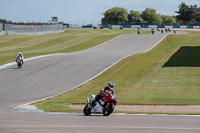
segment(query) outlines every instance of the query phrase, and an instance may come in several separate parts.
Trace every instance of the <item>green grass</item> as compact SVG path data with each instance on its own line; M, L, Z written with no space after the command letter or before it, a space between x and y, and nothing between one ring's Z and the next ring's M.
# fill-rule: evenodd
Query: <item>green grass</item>
M194 58L188 58L184 55L198 54L198 50L196 50L200 45L200 40L198 32L194 32L186 35L171 35L167 36L164 40L151 50L145 53L133 55L121 61L105 72L96 78L86 83L78 88L58 96L40 102L34 103L38 107L45 110L46 109L42 108L48 105L50 110L57 111L68 111L67 106L69 104L85 103L85 97L89 96L92 94L97 94L102 86L106 85L108 81L113 81L116 85L115 89L119 102L118 104L141 105L200 105L200 67L182 66L180 62L187 62L190 60L197 60L196 56L191 56ZM188 50L187 53L178 53L184 56L181 56L180 60L174 59L175 61L179 62L180 66L163 66L182 46L196 47L192 50ZM60 105L60 108L55 108L55 105ZM52 108L50 107L52 104Z
M14 61L16 56L20 51L24 54L25 58L42 55L48 54L61 53L65 53L83 50L93 47L105 42L122 34L136 34L136 30L130 29L131 30L127 30L113 29L114 30L106 29L102 29L104 30L98 29L66 29L64 33L45 35L26 36L14 35L10 35L0 36L0 65L10 62ZM150 32L148 31L143 31L142 34L150 34Z
M198 61L199 59L199 49L200 43L199 32L193 32L186 35L170 35L166 38L158 45L148 52L131 56L121 61L111 68L96 78L77 88L61 95L39 102L33 104L46 111L63 111L71 112L75 111L67 106L68 104L77 103L85 103L85 97L98 93L100 88L105 85L110 81L115 82L116 86L115 90L120 104L128 104L133 105L138 104L145 105L149 104L154 105L200 105L200 70ZM111 30L107 29L102 30L98 29L97 30L89 29L66 29L65 33L37 36L16 36L12 35L0 36L0 65L13 61L17 53L20 51L24 53L25 58L47 54L72 52L74 51L78 51L90 48L100 44L122 34L136 34L136 30L121 30L115 29ZM147 31L143 31L142 34L151 34Z

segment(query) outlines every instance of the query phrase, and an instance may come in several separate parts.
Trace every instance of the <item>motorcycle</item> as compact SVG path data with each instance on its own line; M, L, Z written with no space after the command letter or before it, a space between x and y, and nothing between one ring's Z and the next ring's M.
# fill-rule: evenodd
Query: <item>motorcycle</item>
M18 69L22 67L22 58L20 57L16 59L17 64L18 68Z
M83 113L87 116L91 114L103 114L105 116L109 116L114 110L114 108L118 101L115 94L109 93L107 94L109 95L105 95L102 91L102 88L100 91L101 95L102 93L102 98L96 102L96 104L93 108L91 104L92 100L90 101L88 97L86 97L86 101L87 103L83 110ZM91 95L91 97L94 101L96 96L95 95Z

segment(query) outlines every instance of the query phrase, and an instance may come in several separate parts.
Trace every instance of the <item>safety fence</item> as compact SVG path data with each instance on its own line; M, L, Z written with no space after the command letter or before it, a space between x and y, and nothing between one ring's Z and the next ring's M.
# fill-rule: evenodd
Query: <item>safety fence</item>
M0 31L4 30L3 29L3 23L0 23Z
M11 35L40 35L56 33L64 32L64 29L62 24L51 24L45 25L44 23L44 25L28 24L20 24L22 25L16 24L5 24L4 26L5 32L6 34Z
M0 36L5 35L5 32L3 27L3 23L0 23Z
M82 28L103 28L101 29L106 28L182 28L187 29L185 28L196 29L200 29L200 26L172 26L158 25L105 25L95 26L87 25L83 25ZM70 27L73 28L73 26ZM70 28L69 26L68 28Z
M132 28L180 28L187 29L185 28L196 29L200 29L200 26L180 26L176 25L174 26L156 25L95 25L74 25L76 26L70 25L69 27L69 25L55 24L6 24L0 23L0 35L6 35L4 34L13 35L41 35L48 34L59 33L64 32L64 28L87 28L102 29L106 28L115 29Z

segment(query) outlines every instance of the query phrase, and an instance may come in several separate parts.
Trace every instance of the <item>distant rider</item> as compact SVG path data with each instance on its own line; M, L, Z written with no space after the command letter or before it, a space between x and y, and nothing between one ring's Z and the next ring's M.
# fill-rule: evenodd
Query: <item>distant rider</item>
M23 65L23 61L24 57L22 53L23 52L19 52L19 54L17 54L16 61L17 63L17 59L22 58L22 63Z
M163 28L161 31L162 35L163 33Z
M101 90L104 94L104 95L109 96L110 91L111 93L116 99L117 102L117 100L116 96L113 90L114 88L114 83L113 82L109 82L107 86L103 87ZM94 107L95 106L97 101L101 99L103 97L101 93L98 93L96 96L95 100L92 101L91 106Z
M154 28L151 29L152 35L153 35L155 30L154 29Z
M141 29L138 27L137 28L137 33L140 34Z

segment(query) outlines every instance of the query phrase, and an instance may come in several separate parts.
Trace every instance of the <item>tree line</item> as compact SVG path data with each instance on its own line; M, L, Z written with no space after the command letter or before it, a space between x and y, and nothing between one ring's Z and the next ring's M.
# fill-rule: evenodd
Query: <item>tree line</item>
M101 21L102 21L102 24L119 25L135 25L133 24L140 25L184 25L196 24L199 25L200 23L200 8L195 5L187 5L183 2L178 6L179 10L174 12L178 14L177 16L162 15L157 13L155 9L150 8L146 8L144 11L140 12L141 11L130 10L129 12L125 9L120 7L116 7L109 9L104 13L103 14L104 16Z
M141 11L130 10L129 12L125 9L121 7L116 7L109 9L103 13L104 17L101 20L101 24L104 25L150 25L200 25L200 6L199 8L196 4L194 5L186 5L183 1L178 7L178 11L174 11L179 15L174 16L164 15L158 14L155 9L149 8L144 9L146 10L139 12ZM13 23L12 21L4 19L0 19L0 23Z
M0 23L12 23L12 21L4 19L0 19Z
M182 2L179 6L179 10L178 11L174 11L178 14L176 17L178 22L180 23L191 24L200 23L200 7L197 7L196 3L195 5L190 5L190 6L185 4L185 3Z

